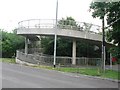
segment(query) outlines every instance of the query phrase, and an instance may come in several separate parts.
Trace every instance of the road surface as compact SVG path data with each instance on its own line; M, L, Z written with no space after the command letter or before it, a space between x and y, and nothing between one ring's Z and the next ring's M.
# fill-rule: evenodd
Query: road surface
M2 66L2 88L118 88L118 83L116 82L114 82L106 80L97 79L91 78L84 76L79 76L79 77L73 74L69 74L56 71L43 69L38 69L26 66L15 64L11 64L3 63Z

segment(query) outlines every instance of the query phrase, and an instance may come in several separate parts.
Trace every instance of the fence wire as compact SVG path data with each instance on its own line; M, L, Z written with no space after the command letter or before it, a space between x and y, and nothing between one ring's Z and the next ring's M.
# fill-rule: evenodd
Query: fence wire
M41 65L46 65L50 66L48 65L52 66L53 64L54 57L51 55L47 55L40 53L41 54L36 53L32 54L25 54L24 52L17 50L17 59L19 59L19 60L34 64ZM100 67L101 65L101 58L91 58L81 57L77 57L76 60L76 65L73 66L79 67L83 66L84 67L89 67L87 66L96 67ZM73 67L72 62L72 57L65 57L57 56L56 59L56 66L63 67Z

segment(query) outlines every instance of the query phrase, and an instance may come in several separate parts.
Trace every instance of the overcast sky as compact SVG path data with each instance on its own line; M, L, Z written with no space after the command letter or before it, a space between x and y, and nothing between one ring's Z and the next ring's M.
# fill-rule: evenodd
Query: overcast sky
M0 0L0 28L4 29L8 31L14 30L13 29L18 27L18 22L23 20L32 19L55 19L56 9L56 0ZM81 22L85 22L92 23L97 25L101 25L101 20L97 19L93 19L90 12L87 10L89 10L89 6L92 0L57 0L59 1L58 14L58 19L65 18L67 16L71 16L77 21Z

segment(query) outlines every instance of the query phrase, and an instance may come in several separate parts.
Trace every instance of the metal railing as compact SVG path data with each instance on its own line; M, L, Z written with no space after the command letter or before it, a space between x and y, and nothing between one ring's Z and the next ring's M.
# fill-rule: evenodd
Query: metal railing
M24 52L17 50L17 56L16 56L18 59L29 63L43 65L43 64L46 65L53 65L53 61L54 57L52 55L38 54L25 54ZM101 62L101 58L91 58L81 57L77 57L76 60L76 65L79 66L79 65L82 66L89 66L87 65L92 66L100 66ZM57 56L56 59L56 65L63 66L72 66L72 57L65 57Z
M91 24L92 23L79 22L71 20L58 20L58 26L57 24L58 29L65 29L74 30L83 31L87 31L93 33L100 33L101 31L101 27L100 26ZM31 19L29 20L25 20L18 23L19 27L18 25L18 28L55 28L56 20L54 19Z
M82 65L87 65L96 66L100 66L101 62L101 58L91 58L81 57L77 57L76 60L77 64Z

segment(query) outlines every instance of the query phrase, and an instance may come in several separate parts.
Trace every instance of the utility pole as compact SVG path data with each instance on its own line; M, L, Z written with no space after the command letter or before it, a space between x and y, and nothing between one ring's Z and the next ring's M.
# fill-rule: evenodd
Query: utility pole
M105 72L105 61L106 57L105 52L105 32L104 28L105 30L104 25L105 27L104 23L104 19L105 15L103 15L102 22L102 34L103 32L102 39L102 68Z
M58 14L58 0L57 0L56 5L56 20L55 31L54 44L54 60L53 65L54 63L54 69L56 66L56 46L57 34L57 24L58 20L57 22Z

